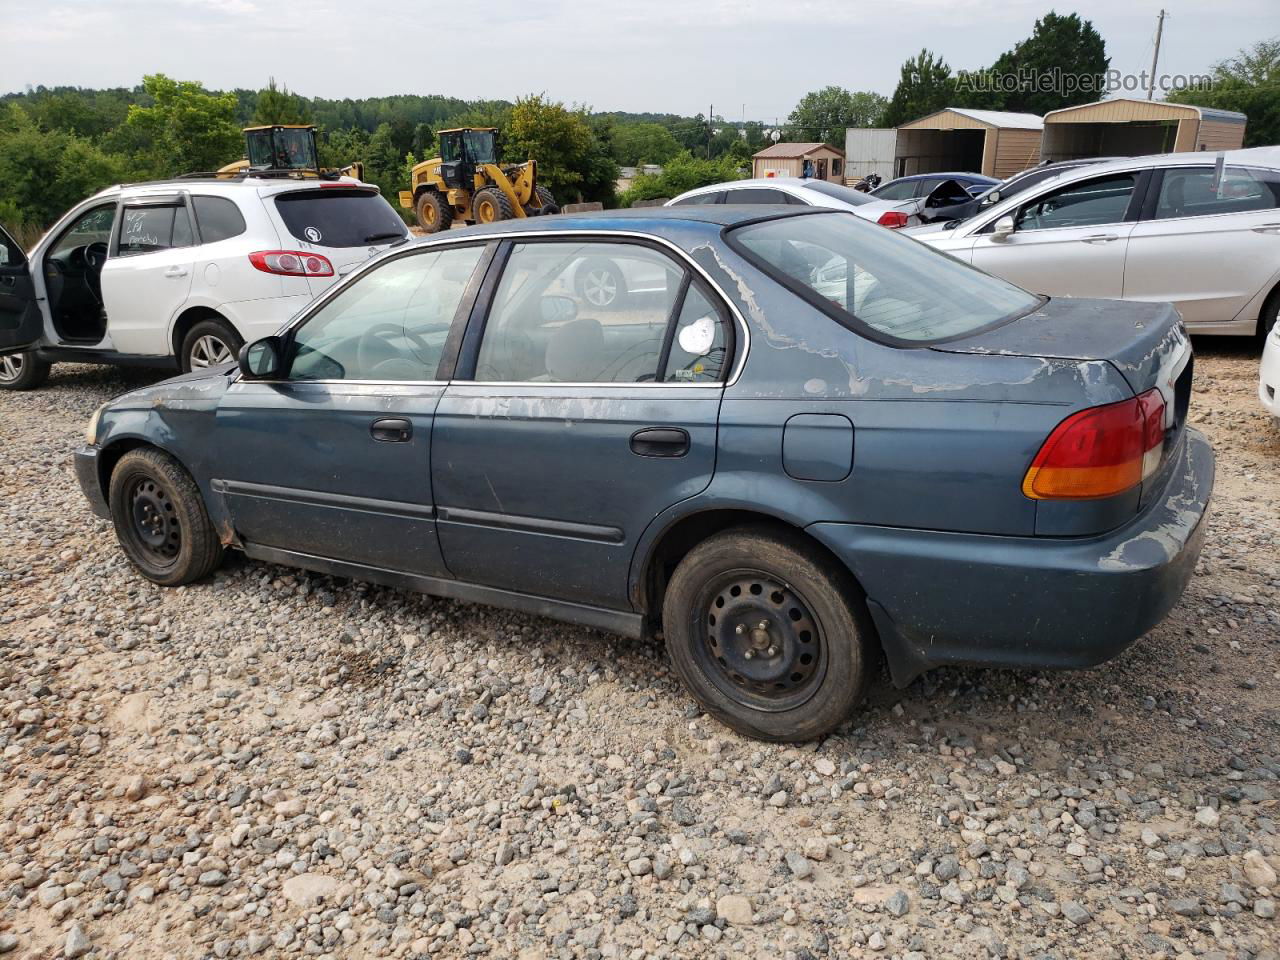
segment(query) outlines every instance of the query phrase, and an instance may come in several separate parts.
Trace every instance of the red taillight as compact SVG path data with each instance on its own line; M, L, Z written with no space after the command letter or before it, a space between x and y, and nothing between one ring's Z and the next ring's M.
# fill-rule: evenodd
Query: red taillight
M1071 416L1058 425L1041 447L1026 474L1022 486L1023 494L1032 499L1094 499L1116 495L1130 489L1148 478L1158 469L1163 455L1165 403L1159 391L1153 389L1133 399L1088 409Z
M334 275L334 270L330 261L321 255L296 251L261 251L248 254L253 266L258 270L269 273L289 276L330 277Z
M893 229L904 227L908 225L908 215L904 213L895 211L887 211L881 215L877 222L880 225Z

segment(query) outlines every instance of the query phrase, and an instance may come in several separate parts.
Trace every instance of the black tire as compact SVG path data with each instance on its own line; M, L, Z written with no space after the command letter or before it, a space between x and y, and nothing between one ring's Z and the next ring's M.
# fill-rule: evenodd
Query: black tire
M428 235L450 229L454 216L454 210L445 197L435 190L428 189L419 194L415 206L415 214L419 225Z
M609 308L619 306L627 299L628 291L625 277L617 265L612 260L602 257L594 257L584 260L575 273L575 287L579 298L596 308Z
M694 697L709 714L745 736L776 742L800 742L826 734L848 719L863 697L873 668L874 633L857 585L846 571L833 569L833 562L798 534L761 528L732 530L711 537L691 550L678 565L665 592L662 614L667 647L674 669Z
M472 212L474 221L478 224L483 224L497 222L514 218L515 214L512 204L505 194L500 190L494 187L486 187L476 192L472 202Z
M146 447L129 451L117 463L111 475L108 500L117 538L127 557L145 577L162 586L178 586L199 580L215 570L223 558L223 548L210 521L198 487L184 468L170 456L154 448Z
M0 390L22 391L34 389L44 384L48 380L51 364L37 358L34 352L29 351L0 357Z
M535 191L538 209L538 213L542 215L549 215L561 212L559 206L556 202L554 196L549 189L541 186L536 186Z
M1273 291L1265 302L1259 316L1257 334L1260 342L1264 342L1276 325L1280 314L1280 287Z
M236 360L245 341L228 322L219 318L210 318L197 323L191 328L183 339L179 357L181 369L184 373Z

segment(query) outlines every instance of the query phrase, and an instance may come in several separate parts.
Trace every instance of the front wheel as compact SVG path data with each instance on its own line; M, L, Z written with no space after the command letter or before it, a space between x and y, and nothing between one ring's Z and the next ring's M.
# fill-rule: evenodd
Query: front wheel
M514 218L515 214L511 202L501 190L493 187L487 187L477 192L473 200L473 219L480 224L487 224Z
M415 207L416 216L419 224L426 233L431 234L447 230L451 227L454 213L453 208L441 194L434 190L428 189L419 194Z
M625 277L617 265L612 260L601 257L594 257L584 261L578 269L576 275L576 286L579 297L595 308L606 308L622 304L628 293Z
M222 562L223 548L209 518L198 487L184 468L170 456L154 448L138 448L125 454L116 465L110 479L108 502L118 541L130 561L147 578L163 586L178 586L198 580L214 570Z
M768 741L799 742L828 733L848 718L863 696L870 675L873 631L852 578L845 572L832 570L832 562L801 537L763 529L731 531L715 535L694 548L678 565L668 585L663 605L663 622L668 651L677 674L707 712L743 735Z
M0 389L15 391L22 391L36 388L44 384L49 375L51 364L39 359L34 352L29 351L0 357Z
M235 329L223 319L207 319L195 324L183 339L180 361L183 372L189 372L235 361L244 342Z

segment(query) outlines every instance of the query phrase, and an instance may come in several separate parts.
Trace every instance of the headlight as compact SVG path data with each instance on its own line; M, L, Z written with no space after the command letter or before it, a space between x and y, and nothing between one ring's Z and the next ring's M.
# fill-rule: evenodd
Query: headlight
M103 404L95 410L88 423L85 430L85 439L88 444L95 445L97 441L97 434L100 420L103 412L108 404Z

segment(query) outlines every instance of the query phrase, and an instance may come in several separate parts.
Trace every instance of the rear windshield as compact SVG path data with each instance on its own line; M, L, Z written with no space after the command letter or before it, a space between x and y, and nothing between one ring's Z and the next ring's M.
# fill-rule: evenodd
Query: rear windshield
M875 202L877 198L873 197L868 193L828 181L815 181L804 182L804 188L811 190L842 201L851 205L858 205Z
M731 245L762 269L841 322L883 340L925 344L964 336L1029 312L1043 302L1039 298L1007 282L984 273L912 239L849 214L836 213L787 217L736 227L727 234Z
M407 230L401 218L378 193L366 190L331 188L319 188L283 194L275 198L276 208L289 231L296 239L324 247L352 247L387 243L407 236Z

